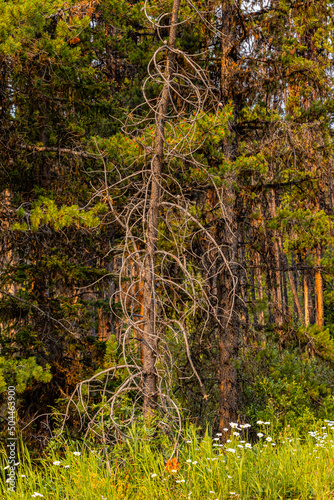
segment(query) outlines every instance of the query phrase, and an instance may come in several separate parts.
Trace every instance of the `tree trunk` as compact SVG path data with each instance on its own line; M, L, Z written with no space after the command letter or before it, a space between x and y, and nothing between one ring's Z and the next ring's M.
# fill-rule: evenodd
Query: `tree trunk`
M255 272L256 278L257 294L258 298L261 302L261 307L264 307L263 306L262 302L264 297L263 293L262 272L260 260L260 256L257 251L255 254L255 265L256 263ZM264 327L265 321L264 312L262 309L258 314L259 320L259 324Z
M146 250L143 268L143 346L142 350L143 360L142 374L143 378L143 412L145 419L152 416L157 403L157 379L156 364L159 333L158 335L156 322L157 306L155 284L156 253L158 232L158 223L161 189L160 185L164 150L165 125L169 102L169 89L172 76L173 51L168 49L165 76L165 82L162 91L160 103L156 113L156 129L154 155L152 162L151 176L150 195L147 222ZM178 15L180 0L174 0L170 27L169 42L169 48L174 50L176 39Z
M281 272L280 251L277 230L274 228L273 233L272 251L273 259L272 279L274 303L274 311L275 323L277 327L281 327L284 321L283 314L282 287L281 289ZM271 218L276 218L276 207L275 192L272 188L269 193L269 199L268 199Z
M289 265L286 255L285 257L286 261L287 271L289 282L293 297L298 317L298 318L302 324L305 324L305 320L300 302L297 289L295 285L295 283L293 275L290 269L289 270Z
M319 327L322 327L324 322L323 298L323 288L321 272L320 268L321 260L321 249L319 244L316 249L316 257L315 280L315 286L316 308L316 322Z
M240 212L241 200L239 204L236 191L233 186L236 181L235 175L232 173L225 191L225 216L221 226L218 230L223 246L227 264L226 263L220 277L219 298L219 304L222 312L219 327L219 344L220 350L219 359L220 363L219 374L220 403L219 410L219 429L230 428L229 423L237 419L240 392L238 382L238 374L233 362L237 355L240 338L240 314L242 314L242 303L238 296L241 278L241 268L235 264L238 260L238 247L241 240L240 226L237 213ZM234 103L234 116L230 125L231 129L235 130L237 106L234 100L234 79L236 63L234 56L234 51L236 44L236 32L235 28L237 11L234 3L224 0L222 4L222 47L221 70L221 98L224 105L230 102ZM234 133L233 139L227 139L224 144L225 156L234 162L237 156L238 142L237 134Z

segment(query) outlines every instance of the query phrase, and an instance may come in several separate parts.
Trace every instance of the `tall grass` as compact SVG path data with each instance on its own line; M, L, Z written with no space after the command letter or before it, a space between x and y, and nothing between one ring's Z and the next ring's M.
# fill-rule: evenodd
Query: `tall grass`
M334 422L327 422L302 438L287 429L275 439L270 425L259 424L257 440L253 445L248 442L248 428L235 427L230 441L222 446L219 435L211 437L208 433L200 439L193 430L188 431L186 437L179 445L177 455L168 460L173 447L163 440L154 441L136 436L111 450L109 454L110 470L97 452L84 450L76 451L66 446L61 452L52 450L43 458L33 464L26 449L22 447L18 457L16 493L9 492L6 480L6 457L4 449L0 455L2 499L24 499L39 498L61 500L114 500L141 499L145 500L172 499L180 500L227 499L299 499L327 500L334 497Z

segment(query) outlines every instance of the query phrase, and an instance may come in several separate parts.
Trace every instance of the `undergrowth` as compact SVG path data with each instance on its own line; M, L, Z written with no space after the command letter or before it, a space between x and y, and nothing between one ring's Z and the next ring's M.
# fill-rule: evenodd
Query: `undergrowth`
M44 457L36 461L32 461L26 448L20 444L18 452L18 464L16 468L16 493L9 491L6 481L8 472L6 451L4 447L0 455L2 499L24 499L39 498L59 500L120 500L135 499L155 500L252 499L294 499L302 500L307 499L322 500L334 498L334 422L327 421L302 435L287 427L276 437L270 423L259 422L254 430L245 425L231 424L231 438L223 445L220 433L212 436L207 432L204 437L199 437L193 428L187 431L177 447L172 446L164 436L153 440L133 430L133 436L108 451L109 467L105 460L105 451L85 446L79 450L66 443L60 449L52 445Z

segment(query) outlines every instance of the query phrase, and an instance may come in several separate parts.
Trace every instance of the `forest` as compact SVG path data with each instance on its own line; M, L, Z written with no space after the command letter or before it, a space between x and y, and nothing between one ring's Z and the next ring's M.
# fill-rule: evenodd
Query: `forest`
M0 498L15 498L150 499L330 499L334 493L334 446L328 436L334 425L334 3L323 0L0 0L0 448ZM8 435L16 424L16 490L6 474ZM211 469L181 477L186 465L201 463L203 452L214 462ZM80 467L80 473L61 480L64 460L67 468ZM84 486L80 475L100 478ZM318 465L306 472L313 453ZM163 476L161 489L153 480ZM28 488L20 478L31 477Z

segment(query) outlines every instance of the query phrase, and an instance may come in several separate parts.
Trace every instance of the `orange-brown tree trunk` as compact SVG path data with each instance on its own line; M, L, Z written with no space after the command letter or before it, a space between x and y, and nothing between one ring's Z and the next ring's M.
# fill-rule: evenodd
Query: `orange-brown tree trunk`
M315 280L315 286L316 308L316 322L319 327L322 327L324 322L323 296L323 288L322 277L320 268L321 262L321 249L319 244L316 249L316 257Z

